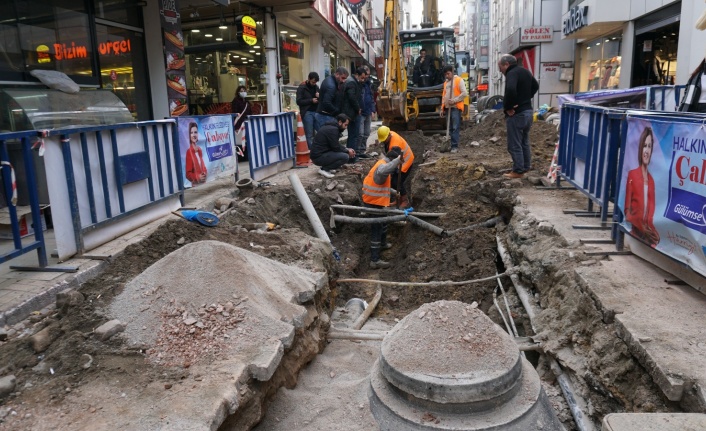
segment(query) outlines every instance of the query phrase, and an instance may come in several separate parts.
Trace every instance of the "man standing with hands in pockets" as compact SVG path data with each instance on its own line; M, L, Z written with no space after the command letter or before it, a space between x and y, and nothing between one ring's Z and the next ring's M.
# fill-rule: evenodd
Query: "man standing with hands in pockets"
M531 151L529 139L529 134L533 119L532 99L538 90L540 85L528 70L518 66L516 57L509 54L503 54L498 62L499 69L506 77L504 98L503 103L505 115L507 134L507 147L513 162L512 171L503 175L510 179L522 178L524 174L531 169Z

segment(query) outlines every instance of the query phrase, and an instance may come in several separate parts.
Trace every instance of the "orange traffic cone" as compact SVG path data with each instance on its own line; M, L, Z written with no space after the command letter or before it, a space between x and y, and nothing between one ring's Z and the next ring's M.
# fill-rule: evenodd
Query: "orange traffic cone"
M312 163L309 156L310 152L308 146L301 117L299 111L297 114L297 134L296 151L295 149L296 157L296 162L297 166L308 166Z

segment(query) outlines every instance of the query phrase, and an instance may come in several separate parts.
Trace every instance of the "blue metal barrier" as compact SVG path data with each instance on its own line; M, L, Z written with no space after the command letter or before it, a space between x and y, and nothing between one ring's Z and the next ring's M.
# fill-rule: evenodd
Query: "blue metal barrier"
M246 133L248 145L248 156L251 175L252 179L260 179L259 171L280 163L288 164L288 160L291 159L291 166L294 167L296 162L295 146L296 142L294 138L295 126L295 115L292 111L274 114L258 115L249 115L246 124ZM274 170L271 174L277 173Z
M621 139L621 122L625 115L623 110L571 103L562 105L558 162L560 169L560 178L570 183L589 198L589 210L594 202L599 206L602 226L607 227L609 203L615 200L616 178L619 171L619 151Z
M144 209L178 195L183 205L184 186L180 161L178 137L175 121L170 119L93 127L58 129L44 132L47 137L59 137L63 157L76 250L80 254L85 252L84 235L99 228L115 223ZM129 208L126 202L125 191L127 186L142 181L147 181L148 203ZM118 135L122 129L139 129L142 151L125 154ZM82 217L80 204L88 208ZM81 147L79 152L76 148L76 139ZM77 179L84 188L79 188ZM74 167L75 161L81 165Z
M3 183L11 225L14 249L0 256L0 264L36 249L39 267L43 268L47 266L46 248L42 226L37 183L36 175L32 153L32 144L38 140L38 134L35 130L26 132L0 133L0 158ZM12 200L14 184L12 180L10 159L7 144L14 141L20 141L29 196L29 201L34 229L34 240L24 245L22 244L19 219L15 205Z

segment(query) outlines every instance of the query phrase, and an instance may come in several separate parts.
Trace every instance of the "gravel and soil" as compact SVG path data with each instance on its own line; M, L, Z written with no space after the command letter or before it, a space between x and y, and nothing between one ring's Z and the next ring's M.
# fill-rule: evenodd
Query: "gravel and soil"
M532 127L533 169L525 180L507 180L500 175L510 168L502 113L497 112L462 132L459 153L441 152L442 135L425 136L420 132L403 133L416 155L415 167L409 183L415 211L446 213L430 222L449 230L479 223L500 215L509 225L463 231L444 239L409 224L390 224L387 238L394 246L382 255L394 265L388 270L369 270L369 227L341 224L330 230L331 241L340 256L340 263L320 247L296 197L284 176L271 180L269 185L240 193L232 209L215 228L207 228L180 219L162 225L151 237L126 249L100 276L86 283L60 307L44 310L16 327L7 341L0 342L0 377L11 374L17 376L15 390L0 402L0 429L52 429L42 422L50 413L59 417L71 415L84 424L101 424L102 404L78 405L69 402L70 393L95 381L120 382L121 393L138 393L156 383L165 388L196 378L189 365L207 357L206 348L216 356L227 349L227 341L214 345L201 338L185 347L182 337L172 337L170 346L152 343L180 319L219 316L219 331L237 329L245 315L237 308L243 299L220 295L202 300L195 298L192 305L161 303L157 320L139 325L151 336L137 340L127 333L100 342L92 332L107 320L126 286L165 256L197 241L218 241L237 246L273 260L315 272L326 271L331 282L331 295L321 299L317 312L330 315L352 297L372 299L375 285L334 283L337 278L376 278L394 281L472 280L496 275L503 268L498 265L496 234L512 242L513 257L521 264L522 276L542 297L542 305L548 310L540 316L543 330L539 337L554 354L573 358L579 345L586 360L562 363L571 368L574 383L590 401L589 415L597 419L612 411L667 411L671 408L660 398L658 390L587 301L572 289L571 269L581 262L561 250L570 247L542 234L527 214L514 214L516 189L538 182L549 166L557 136L556 126L539 122ZM248 425L261 419L271 401L275 401L259 429L372 429L364 388L366 370L375 358L377 342L333 341L318 358L303 355L287 363L275 375L276 382L261 391L265 399ZM502 325L493 308L494 281L450 287L386 287L371 324L387 328L424 303L447 299L478 304L478 308ZM361 205L360 186L374 159L367 160L340 171L333 180L310 175L303 184L323 223L328 227L331 204ZM534 357L545 391L568 429L573 429L571 417L544 359ZM44 351L35 352L27 339L46 327L51 340ZM521 332L529 334L527 319L514 296L508 297ZM300 401L289 388L296 387L300 369L313 358L301 385L310 398ZM221 429L242 429L242 422L226 422ZM89 356L98 366L85 366Z

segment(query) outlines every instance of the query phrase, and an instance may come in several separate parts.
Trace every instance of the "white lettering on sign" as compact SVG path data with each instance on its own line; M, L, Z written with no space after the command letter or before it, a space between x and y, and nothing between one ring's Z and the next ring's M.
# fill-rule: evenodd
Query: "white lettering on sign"
M344 0L335 0L335 17L336 23L353 41L358 48L362 49L363 45L363 35L364 33L362 27L354 16L349 10L345 4Z
M577 31L584 26L588 25L587 18L588 6L576 6L571 8L563 20L563 34L568 35Z
M553 39L553 26L541 26L539 27L527 27L522 29L520 39L520 43L534 43L551 42Z

